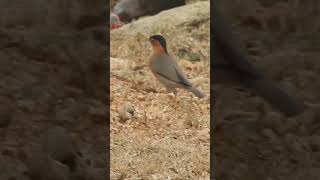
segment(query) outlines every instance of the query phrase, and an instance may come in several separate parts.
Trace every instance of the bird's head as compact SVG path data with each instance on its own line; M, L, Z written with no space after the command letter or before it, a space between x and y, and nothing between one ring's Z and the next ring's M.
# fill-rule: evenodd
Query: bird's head
M120 19L119 16L113 13L111 13L110 16L110 30L120 28L122 25L123 27L123 24Z
M149 40L153 48L156 53L164 53L168 54L167 50L166 41L164 37L160 35L153 35L149 37Z

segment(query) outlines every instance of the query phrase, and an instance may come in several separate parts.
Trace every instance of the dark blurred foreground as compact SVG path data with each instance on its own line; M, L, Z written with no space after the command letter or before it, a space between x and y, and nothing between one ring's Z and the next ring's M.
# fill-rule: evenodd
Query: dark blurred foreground
M74 179L106 179L108 143L108 130L106 116L107 105L106 92L108 67L106 61L108 56L107 33L108 20L105 16L108 12L108 3L101 1L69 1L55 0L51 1L35 0L26 1L20 0L2 0L0 4L0 138L0 180L19 179L41 180L46 179L58 180L63 179L67 180Z
M216 92L214 140L213 147L216 154L216 171L217 179L229 180L234 179L257 180L299 180L303 179L316 180L320 178L320 123L320 96L319 92L320 84L320 65L319 61L320 51L320 10L319 1L284 1L248 0L244 1L230 0L216 0L217 7L229 21L235 34L243 41L243 46L249 53L251 62L261 68L263 72L288 93L297 99L299 104L303 106L305 111L300 115L288 118L271 108L261 97L238 86L232 86L221 84L216 84Z

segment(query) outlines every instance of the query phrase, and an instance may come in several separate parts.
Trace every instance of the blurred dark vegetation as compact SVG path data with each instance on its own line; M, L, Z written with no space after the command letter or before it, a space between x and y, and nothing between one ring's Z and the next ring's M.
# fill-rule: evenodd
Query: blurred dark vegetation
M242 45L250 54L250 62L262 68L263 72L288 93L296 97L299 103L304 106L305 112L295 117L288 118L272 109L264 100L242 88L222 85L216 85L217 92L215 110L215 140L214 147L216 151L216 169L217 179L276 180L299 180L304 179L317 180L320 176L320 140L319 122L320 97L319 93L320 83L320 66L319 62L320 50L320 1L314 0L307 1L299 0L222 0L216 2L217 6L231 25L233 31L242 41Z
M41 0L1 0L0 5L0 138L0 179L101 179L105 179L106 173L107 133L106 112L107 92L108 52L107 25L108 3L103 1L72 0L68 1L60 0L45 1Z

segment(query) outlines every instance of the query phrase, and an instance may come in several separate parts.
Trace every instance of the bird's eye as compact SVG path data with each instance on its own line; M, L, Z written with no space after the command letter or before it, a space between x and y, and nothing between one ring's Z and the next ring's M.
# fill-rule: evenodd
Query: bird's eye
M153 39L149 39L152 44L156 43L155 42L155 40Z

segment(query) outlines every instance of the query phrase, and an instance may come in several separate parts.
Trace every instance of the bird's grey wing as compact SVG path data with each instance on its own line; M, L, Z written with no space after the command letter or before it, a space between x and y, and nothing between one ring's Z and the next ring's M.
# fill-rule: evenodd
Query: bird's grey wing
M221 11L215 6L215 19L213 24L212 22L212 27L215 35L210 37L216 42L216 52L225 58L218 58L215 60L219 65L222 61L223 64L227 64L235 71L237 71L250 76L257 77L263 76L260 69L252 64L252 63L248 61L249 55L243 47L242 43L238 36L236 36L232 30L232 27L225 21L227 21L224 17ZM224 63L223 61L228 61Z
M154 72L168 80L178 83L185 86L191 86L190 82L187 80L185 76L182 72L178 65L171 57L167 56L162 56L164 57L158 57L157 61L154 61L154 63L152 67Z

